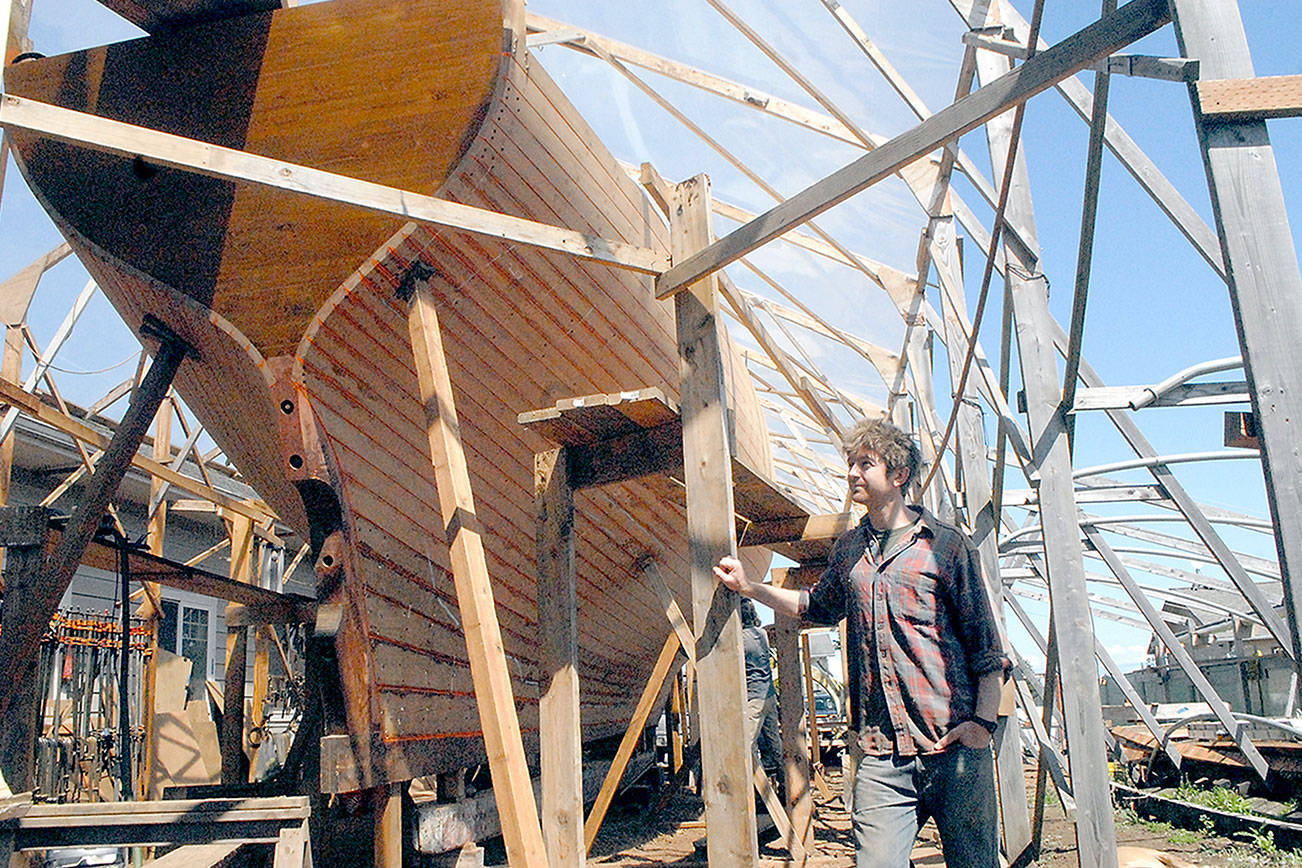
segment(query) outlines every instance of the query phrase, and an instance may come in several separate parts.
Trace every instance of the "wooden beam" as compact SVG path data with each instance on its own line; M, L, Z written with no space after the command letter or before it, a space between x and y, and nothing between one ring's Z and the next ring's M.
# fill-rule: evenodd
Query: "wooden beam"
M706 806L708 858L712 866L754 866L758 855L748 747L736 735L744 731L745 684L737 594L716 582L712 571L721 556L736 554L731 450L717 281L709 276L674 296L681 378L681 406L693 615L699 689L701 750L703 778L702 795ZM676 258L687 257L710 243L710 181L702 174L675 186L671 202L671 248Z
M792 197L704 249L685 258L675 255L675 264L656 279L656 297L668 298L702 277L712 273L890 175L942 145L1028 99L1122 47L1161 27L1170 19L1165 0L1133 0L1116 13L1089 26L1039 54L1021 66L935 114L923 122Z
M402 818L403 784L386 784L372 791L374 818L374 868L403 868L403 825Z
M696 639L681 609L668 586L656 562L647 555L639 560L639 567L653 589L664 608L666 617L686 654L691 665L696 666L695 650Z
M221 741L221 780L225 786L248 783L248 763L244 748L245 717L244 712L248 635L249 627L228 627L223 690ZM253 576L251 559L253 548L252 523L248 517L236 514L227 517L228 532L231 542L230 577L233 581L252 585Z
M0 545L4 546L4 585L6 589L0 611L0 626L6 634L22 621L41 615L30 613L27 603L40 597L33 591L43 580L44 555L49 541L49 511L44 508L26 506L0 508ZM36 737L40 728L39 705L38 666L5 668L13 682L7 686L15 693L5 717L5 725L0 728L0 773L12 791L27 792L34 790L34 761L36 754Z
M583 786L578 665L578 639L573 492L568 479L568 450L563 447L534 455L534 494L538 582L538 636L540 689L539 717L542 832L551 868L580 868L584 863Z
M792 828L791 837L800 841L807 854L813 848L813 803L811 787L811 761L808 742L805 733L807 723L800 652L800 620L776 615L773 630L773 646L777 657L779 690L779 716L783 747L783 759L786 793L786 807ZM783 587L801 587L802 583L789 569L774 570L773 583Z
M1264 119L1237 121L1205 114L1200 88L1189 86L1218 232L1222 240L1227 280L1247 378L1263 447L1261 454L1269 506L1274 523L1294 660L1302 662L1302 373L1293 355L1302 337L1302 281L1279 176ZM1172 4L1181 54L1199 61L1204 79L1247 79L1255 75L1237 5L1233 0L1176 0Z
M240 151L6 94L0 102L0 124L7 129L22 129L93 149L223 179L246 182L358 207L423 223L556 251L644 273L659 273L668 266L667 256L657 251L445 200L284 161Z
M755 768L752 772L752 779L756 792L764 803L769 815L781 838L785 842L794 865L802 865L806 863L808 855L802 839L793 833L793 825L785 808L774 790L768 777L761 768Z
M1212 121L1222 120L1245 121L1302 116L1302 75L1278 75L1236 79L1203 79L1197 82L1196 88L1203 118Z
M509 861L517 865L546 868L547 857L526 760L501 634L465 457L434 299L424 280L414 280L408 316L408 325L419 385L421 402L426 412L429 449L435 475L439 504L450 552L453 577L482 729Z
M1044 545L1051 584L1051 610L1059 644L1065 720L1073 784L1079 812L1076 832L1081 864L1112 868L1117 864L1115 826L1106 766L1105 740L1094 653L1095 643L1077 527L1069 445L1060 408L1062 393L1054 355L1053 328L1044 278L1035 262L1018 261L1019 268L1008 267L1006 276L1026 394L1028 427L1040 477L1041 517L1045 528ZM1016 224L1034 229L1035 218L1025 163L1010 133L1003 125L989 124L987 130L992 163L1014 169L1008 179L1007 211ZM1007 78L1007 58L978 51L978 68L983 80L993 79L991 86ZM1138 8L1134 1L1091 27L1122 18ZM1022 70L1061 47L1062 43L1018 67ZM1018 251L1007 246L1004 253L1015 261ZM1162 19L1168 14L1164 8L1153 13Z
M663 685L681 648L677 634L671 631L663 646L615 755L614 762L609 770L583 827L585 854L590 850L603 821L629 759L642 735L651 711L657 706Z

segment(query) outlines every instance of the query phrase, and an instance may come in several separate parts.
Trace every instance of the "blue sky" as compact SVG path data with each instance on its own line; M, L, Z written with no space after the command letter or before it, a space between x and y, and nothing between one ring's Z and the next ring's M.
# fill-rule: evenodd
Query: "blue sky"
M1110 385L1153 383L1190 364L1239 353L1225 287L1110 154L1104 162L1084 354ZM602 62L553 45L538 55L615 155L629 164L649 160L670 180L708 171L718 198L758 212L774 202ZM533 0L529 9L686 62L813 108L805 93L701 0L669 0L637 7L601 0ZM817 0L784 3L738 0L730 5L865 129L889 137L912 126L914 118ZM1047 92L1029 103L1023 134L1052 309L1065 326L1070 317L1088 129L1056 94ZM783 123L647 72L643 77L786 196L798 191L863 153L851 146ZM944 0L845 0L844 5L934 111L952 100L965 27ZM1211 221L1207 190L1183 85L1114 75L1109 106L1113 114L1204 218ZM754 259L830 322L898 352L904 326L883 293L862 276L776 243ZM893 178L825 214L818 222L855 250L912 273L924 217L902 183ZM60 384L71 399L87 403L130 374L138 346L99 296L58 362ZM138 32L91 0L37 0L31 30L37 51L52 54L131 37ZM1241 4L1257 74L1302 73L1302 22L1294 3L1245 1ZM0 276L9 275L60 241L11 163L0 213ZM1201 501L1265 517L1266 509L1259 465L1240 461L1178 468L1177 476ZM1145 434L1164 453L1220 450L1222 408L1149 410L1138 417ZM66 261L44 280L29 317L40 342L47 341L87 278L76 262ZM842 388L884 402L885 388L875 373L845 349L811 341L808 351ZM1269 122L1298 242L1302 119ZM1101 414L1078 421L1077 466L1116 461L1130 455ZM1042 34L1053 43L1089 22L1097 4L1048 3ZM1147 634L1099 622L1100 635L1125 665L1141 662ZM1230 543L1262 556L1273 556L1273 543L1261 534L1226 531ZM1129 51L1170 57L1177 52L1169 26ZM963 149L993 178L982 130L963 138ZM998 304L988 314L981 338L989 354L998 354ZM974 247L967 252L968 291L974 303L982 264ZM955 186L988 225L991 211L961 178ZM742 287L767 296L773 293L742 268L729 270ZM935 385L945 417L949 385L942 375ZM1143 481L1146 474L1131 472L1119 477ZM720 235L733 227L719 220ZM1016 5L1028 17L1029 2Z

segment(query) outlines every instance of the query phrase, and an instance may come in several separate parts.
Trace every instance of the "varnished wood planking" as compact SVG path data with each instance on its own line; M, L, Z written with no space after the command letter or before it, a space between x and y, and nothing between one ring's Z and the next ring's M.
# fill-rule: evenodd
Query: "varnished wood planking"
M29 64L8 73L11 90L116 118L425 193L435 193L457 162L491 95L500 56L501 4L493 0L419 1L383 5L355 0L336 0L210 25ZM42 180L69 219L117 255L203 301L231 319L269 356L291 351L307 319L361 257L395 231L399 220L166 169L144 180L134 175L131 161L60 145L34 143L29 136L20 145L40 157L35 171L52 173ZM262 293L273 285L289 303L271 316ZM428 63L432 44L441 43L448 62ZM102 183L86 184L93 172ZM191 243L174 244L178 234Z
M526 636L534 615L530 461L543 440L515 424L517 412L577 394L661 385L673 394L678 373L667 306L654 302L647 281L616 271L479 239L418 229L394 241L407 262L419 254L446 272L439 295L446 320L458 400L467 410L463 424L483 522L503 543L489 542L506 643L521 666L531 667L534 654ZM398 339L401 320L391 300L363 286L327 315L314 344L297 348L353 535L356 573L350 581L350 627L341 649L348 681L356 722L379 717L404 688L435 690L453 661L430 666L431 652L448 661L461 660L464 644L450 623L437 624L442 606L455 599L442 591L448 557L429 542L442 536L428 503L434 490L420 446L421 409L412 398L414 373ZM645 243L664 243L664 226L645 223L645 201L548 80L539 85L517 79L483 124L501 136L491 149L481 137L447 186L446 197ZM663 614L653 596L633 579L632 556L654 550L680 597L685 598L681 506L673 506L673 484L656 480L611 487L581 498L579 561L584 622L580 669L595 686L582 690L587 735L620 725L656 651L645 637L661 633ZM258 306L246 322L306 325L324 298L291 295L301 278L286 261L298 248L242 232L225 253L264 257L267 270L246 302L230 294L231 309ZM216 418L223 435L250 441L243 457L263 476L283 475L278 444L259 427L275 410L220 406L221 376L204 373L193 380L204 418ZM434 754L387 724L378 723L390 769L410 769ZM254 350L235 359L262 395ZM285 308L267 305L262 290L290 285ZM743 448L763 450L762 426L742 433ZM306 218L323 235L333 226L328 208ZM509 164L498 178L474 178L468 169ZM445 731L442 750L465 752L468 742ZM287 351L264 331L252 342L265 351ZM285 105L278 117L286 124L297 123L294 106ZM382 238L348 254L361 260ZM416 618L407 602L435 609ZM281 478L274 483L292 499L294 490ZM504 388L502 376L519 380Z
M374 427L388 428L392 425L391 414L386 414L382 408L374 408L372 412L365 413L357 412L339 414L340 423L357 426L359 420L369 420L372 430L360 432L370 446ZM340 337L342 345L357 350L363 358L378 348L369 344L371 331L367 330ZM510 471L490 474L487 480L476 486L487 485L489 491L500 491L504 478L516 476ZM495 450L502 440L497 436L487 437L475 437L470 441L484 449ZM397 467L389 475L389 490L396 492L403 489L402 467ZM525 514L518 504L512 504L518 509L503 522L504 526L516 527ZM502 472L504 456L487 457L481 462L475 462L482 466L495 467ZM381 390L386 394L401 397L406 393L399 383ZM410 462L417 463L422 459L413 447L406 452ZM372 448L364 460L371 461L382 460L384 456L378 455ZM515 492L511 486L502 495L502 501L508 501ZM481 420L486 417L486 412L466 415L475 420ZM396 520L403 521L399 506L395 505L393 509ZM509 427L500 434L509 441L512 432ZM347 400L354 401L359 400L349 395L349 390L344 390L343 395ZM417 502L412 504L412 510L417 511L422 508L417 497ZM393 443L387 432L383 438L386 443ZM429 526L419 521L412 521L415 526ZM356 364L363 367L366 363L359 359ZM373 386L378 382L372 378L367 378ZM464 361L469 355L463 352L460 357ZM494 503L497 499L488 499L485 503ZM521 544L512 549L522 549ZM392 532L392 526L387 526L388 531ZM474 394L468 389L465 394Z
M83 262L127 322L136 331L146 309L154 313L194 347L206 364L182 363L175 384L215 439L228 445L225 453L242 468L248 481L284 520L297 527L305 526L300 498L285 479L275 438L265 436L268 430L275 431L274 408L268 396L265 381L246 348L213 325L208 314L184 297L142 275L124 272L122 264L115 265L67 224L59 224L62 231L76 238ZM233 392L253 399L238 405L219 398Z

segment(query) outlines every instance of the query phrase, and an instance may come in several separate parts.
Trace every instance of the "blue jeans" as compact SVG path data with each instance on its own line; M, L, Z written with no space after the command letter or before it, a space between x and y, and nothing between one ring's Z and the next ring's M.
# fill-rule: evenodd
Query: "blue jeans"
M992 749L975 749L958 745L943 753L910 757L865 755L860 759L855 776L852 823L856 842L856 868L906 868L917 834L929 816L937 821L946 868L998 868L998 827Z

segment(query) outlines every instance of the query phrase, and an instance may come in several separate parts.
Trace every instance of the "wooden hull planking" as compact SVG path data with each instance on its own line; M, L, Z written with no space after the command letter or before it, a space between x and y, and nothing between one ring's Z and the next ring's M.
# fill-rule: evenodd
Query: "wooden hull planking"
M551 445L516 423L517 414L572 396L659 386L676 400L677 367L671 306L655 301L649 278L529 247L396 221L303 197L154 167L18 133L15 148L28 181L131 327L152 312L197 346L201 360L183 365L177 388L268 503L303 535L323 536L321 499L334 499L345 551L336 582L322 572L321 598L345 606L337 645L359 778L368 785L481 762L482 745L402 306L393 293L411 262L430 264L437 303L521 726L531 743L538 730L533 455ZM665 224L523 47L515 4L333 0L12 67L6 81L13 93L647 247L668 249ZM622 732L668 629L662 606L634 565L642 554L653 554L685 611L689 611L687 546L681 494L668 478L650 478L578 493L576 558L580 605L580 669L585 739ZM770 468L763 416L736 354L728 362L741 455L752 467Z

